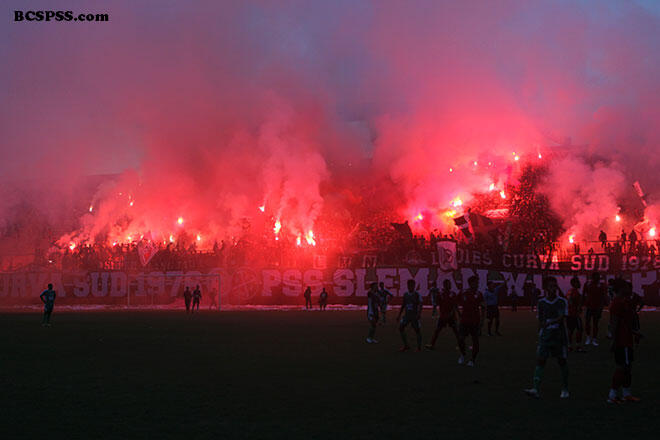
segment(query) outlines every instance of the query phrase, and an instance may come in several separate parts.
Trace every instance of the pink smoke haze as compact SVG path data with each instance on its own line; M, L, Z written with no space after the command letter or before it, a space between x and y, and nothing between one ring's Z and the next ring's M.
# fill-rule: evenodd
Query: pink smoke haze
M347 217L357 207L373 206L409 220L414 229L449 231L452 215L459 215L479 193L505 194L527 164L545 164L549 169L543 189L569 236L595 237L601 228L613 235L640 222L660 226L660 81L660 9L650 2L454 1L223 1L65 2L56 8L109 13L109 23L10 23L10 10L27 8L26 3L10 0L4 10L2 56L0 79L6 88L0 106L2 198L0 214L3 225L11 224L26 203L62 227L60 245L149 239L166 242L170 236L196 236L201 248L242 233L246 221L273 229L278 220L283 231L306 242L320 220ZM89 194L75 190L87 175L112 174ZM638 180L648 196L646 213L630 208L640 203L631 185ZM52 2L30 2L29 9L53 9ZM67 220L73 211L81 213L73 222ZM620 211L624 221L613 220Z

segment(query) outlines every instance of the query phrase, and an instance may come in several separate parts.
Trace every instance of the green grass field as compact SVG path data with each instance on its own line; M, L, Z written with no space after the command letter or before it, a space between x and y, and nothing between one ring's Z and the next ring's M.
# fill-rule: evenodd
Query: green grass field
M477 368L458 367L453 335L445 330L433 352L398 353L400 342L391 311L391 323L378 329L378 346L364 343L367 327L364 312L204 312L191 317L182 312L56 312L51 329L40 327L40 314L0 314L0 438L311 438L436 438L590 438L656 438L659 428L660 380L657 373L660 354L654 348L660 334L660 314L643 313L642 324L646 337L636 355L633 388L643 402L612 407L604 403L614 365L606 341L586 354L570 355L571 397L569 401L559 400L560 374L555 361L548 362L541 400L530 400L521 391L530 385L535 356L535 320L531 311L503 312L502 337L483 337ZM424 339L429 340L434 323L425 310Z

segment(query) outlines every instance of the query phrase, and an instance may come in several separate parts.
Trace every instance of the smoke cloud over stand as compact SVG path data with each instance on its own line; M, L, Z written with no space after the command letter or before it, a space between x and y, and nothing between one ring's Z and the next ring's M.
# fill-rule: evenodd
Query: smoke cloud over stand
M612 220L620 211L627 229L647 219L648 226L658 224L660 94L659 13L643 2L408 2L209 2L72 2L65 9L109 13L109 23L4 23L9 38L0 45L2 57L13 61L0 67L0 78L6 87L0 108L1 158L3 197L0 214L4 228L24 216L26 206L36 207L35 218L47 219L62 236L58 244L135 241L143 237L165 242L184 233L204 246L243 233L246 221L254 226L259 222L305 240L321 217L370 205L392 212L421 230L448 230L451 214L459 215L480 192L503 191L516 182L525 163L548 167L544 191L568 234L592 238L601 228L614 235L621 227ZM640 181L650 207L637 213L631 184ZM79 189L87 175L113 175L88 193ZM30 9L52 9L51 2L35 2ZM6 11L26 8L24 2L9 2ZM365 201L365 188L385 188Z

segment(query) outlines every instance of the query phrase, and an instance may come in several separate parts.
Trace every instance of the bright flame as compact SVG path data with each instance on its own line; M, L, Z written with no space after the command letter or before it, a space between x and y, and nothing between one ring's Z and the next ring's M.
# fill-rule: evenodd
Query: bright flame
M72 252L75 249L76 245L74 242L71 242L69 246L69 248Z
M569 236L569 243L573 244L574 242L574 235L570 235L572 236Z
M657 228L653 227L649 230L649 236L651 237L655 237L656 235L656 229Z
M198 240L196 241L201 241L201 237L202 239L201 235L197 234L196 239Z
M540 152L538 155L539 160L540 159L542 159L542 156Z
M90 205L89 210L90 214L93 210L93 206L91 205Z
M179 225L183 225L184 220L183 217L179 217L177 220L177 222Z
M501 190L500 192L500 196L502 199L506 199L506 194L504 190Z
M514 158L515 161L519 161L520 157L516 155Z
M453 201L452 199L451 205L454 207L458 207L463 205L463 204L462 200L458 197L456 197Z
M424 217L423 217L422 213L420 213L414 218L419 221L423 220Z
M265 206L263 204L261 207L260 205L258 209L262 212L266 211L265 210Z
M274 226L273 230L276 235L280 232L281 228L281 223L278 218L278 220L276 220Z
M476 161L474 161L474 166L477 166L478 164L478 162Z
M622 221L621 220L620 214L619 216L618 213L615 217L615 221L618 222Z
M132 238L131 236L127 236L127 241L130 242L131 242Z
M449 172L452 173L453 172L453 168L449 168Z
M448 210L443 214L449 217L454 217L457 213L457 211L455 210Z
M495 188L495 184L493 183L491 183L489 187L489 191L493 191Z
M310 230L306 235L306 240L309 245L315 246L316 244L314 237L314 234L312 230Z
M169 238L170 243L174 243L175 240L173 235L170 235Z
M113 247L117 245L117 243L115 240L112 244Z
M296 240L296 245L298 246L302 245L301 244L302 239L300 235L299 234Z

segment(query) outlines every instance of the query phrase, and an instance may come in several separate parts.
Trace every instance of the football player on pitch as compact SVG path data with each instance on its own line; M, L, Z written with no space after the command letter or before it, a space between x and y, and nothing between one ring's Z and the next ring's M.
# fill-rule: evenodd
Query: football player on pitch
M582 337L583 325L581 316L582 314L582 296L579 290L581 285L579 280L577 277L573 277L570 282L572 288L567 292L568 312L566 320L568 332L568 337L569 351L573 351L573 336L575 333L575 351L580 352L584 352L586 351L582 346Z
M430 343L425 346L426 349L433 350L437 339L442 329L447 326L451 328L458 342L459 338L456 316L457 313L456 298L454 294L451 290L451 282L446 279L443 282L443 288L437 297L437 303L439 314L436 328L434 332Z
M477 355L479 351L479 339L481 330L484 320L486 307L483 295L478 291L479 279L477 276L471 276L468 280L468 289L458 296L457 303L460 307L460 329L459 348L461 353L458 362L461 366L464 363L466 352L465 338L470 335L472 342L472 356L470 361L466 365L472 367L475 365Z
M552 356L556 358L561 369L562 379L562 389L559 397L564 399L569 397L568 384L568 378L569 372L567 364L567 337L565 323L565 319L568 313L567 301L558 295L558 286L555 277L548 277L544 279L543 285L546 295L538 303L539 338L537 350L537 365L535 369L532 388L524 390L529 397L540 398L539 388L548 357Z
M612 383L607 402L617 404L624 401L637 403L640 399L632 395L630 389L632 378L631 372L633 357L634 338L636 333L635 326L635 307L632 301L632 286L627 282L621 279L615 279L613 288L615 296L610 306L610 316L613 339L612 350L615 358L616 368L612 378ZM623 399L619 399L617 391L622 388Z
M372 283L369 290L367 295L368 299L367 313L367 317L370 324L370 327L366 341L368 343L379 343L375 338L376 327L378 323L379 315L379 296L377 287L377 283Z
M421 351L422 343L421 325L422 297L415 289L415 280L408 280L407 285L408 291L404 294L401 308L399 312L398 319L400 323L399 329L403 343L403 345L400 351L406 351L410 349L407 340L405 329L408 324L412 325L417 337L417 351ZM400 316L404 314L403 318Z

